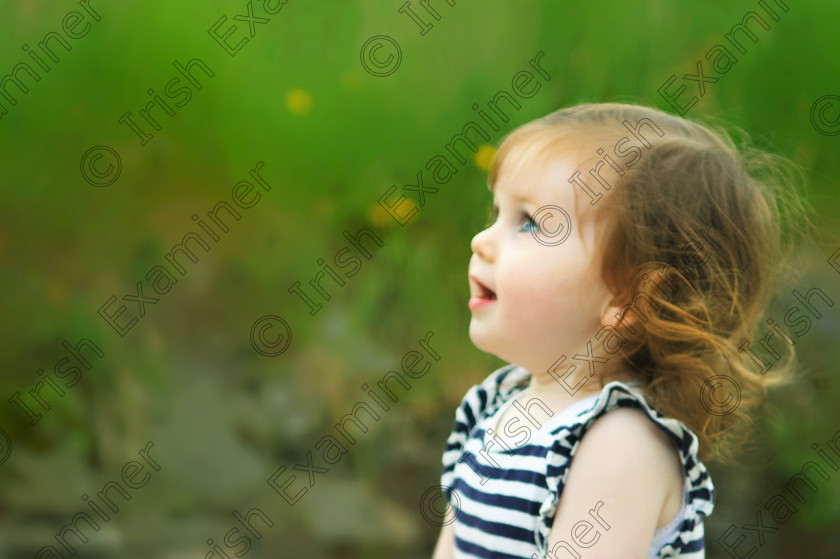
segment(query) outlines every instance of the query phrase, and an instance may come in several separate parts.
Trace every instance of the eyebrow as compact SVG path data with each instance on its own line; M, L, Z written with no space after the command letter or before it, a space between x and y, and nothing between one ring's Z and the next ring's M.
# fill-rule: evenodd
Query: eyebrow
M526 195L525 196L518 194L510 194L511 198L513 198L514 202L517 202L521 203L525 202L536 203L535 200ZM496 193L494 190L493 195L493 206L495 207L497 206L495 198Z

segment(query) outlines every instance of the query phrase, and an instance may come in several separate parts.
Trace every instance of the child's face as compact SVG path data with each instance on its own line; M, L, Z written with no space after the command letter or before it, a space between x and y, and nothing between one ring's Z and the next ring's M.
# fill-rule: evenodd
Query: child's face
M586 354L586 341L593 339L593 351L597 343L594 339L611 298L600 274L600 257L594 253L596 225L593 211L586 212L583 223L578 223L579 211L575 204L574 185L567 181L577 168L573 158L560 158L547 165L528 166L531 170L509 172L503 167L494 187L494 205L498 210L498 217L492 225L474 237L471 244L473 253L469 266L472 318L470 325L470 337L477 347L525 368L535 375L542 375L562 354L567 356L565 370L576 353ZM536 240L530 229L537 227L530 218L542 206L562 207L572 220L566 240L556 246L547 246ZM561 239L566 231L551 237L559 226L568 227L556 209L549 219L547 209L535 216L538 222L544 220L545 233L541 237L549 243ZM579 196L582 205L588 203L587 196Z

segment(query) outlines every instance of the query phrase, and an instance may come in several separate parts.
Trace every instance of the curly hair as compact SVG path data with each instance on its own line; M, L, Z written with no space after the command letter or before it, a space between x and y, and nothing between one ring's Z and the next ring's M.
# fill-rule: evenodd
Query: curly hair
M536 156L549 158L576 150L580 166L595 160L580 155L595 152L599 161L588 174L575 173L568 182L590 197L590 205L602 224L597 241L602 260L601 276L622 307L616 332L622 341L618 348L604 350L617 356L598 378L601 385L623 374L641 383L647 400L663 415L679 419L697 434L702 455L724 460L730 456L733 428L742 423L748 436L750 419L748 411L764 397L767 385L784 383L794 368L793 342L786 338L786 359L776 364L770 375L751 358L748 341L757 330L769 301L790 269L789 258L795 245L793 233L804 231L808 223L804 199L796 193L793 168L785 159L748 147L739 149L723 128L707 126L651 108L613 103L580 105L562 109L514 130L502 141L488 175L491 190L504 164L526 166ZM708 399L722 377L740 393L733 409L721 411L710 406ZM615 159L602 148L613 143ZM602 191L597 196L586 180ZM631 310L637 320L629 321Z

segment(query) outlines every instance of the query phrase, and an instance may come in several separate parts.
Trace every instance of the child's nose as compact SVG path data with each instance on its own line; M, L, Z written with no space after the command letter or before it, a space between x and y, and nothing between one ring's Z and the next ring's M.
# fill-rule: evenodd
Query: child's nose
M492 260L495 255L494 245L492 241L491 232L492 227L491 227L480 232L474 236L471 242L471 248L473 253L486 260Z

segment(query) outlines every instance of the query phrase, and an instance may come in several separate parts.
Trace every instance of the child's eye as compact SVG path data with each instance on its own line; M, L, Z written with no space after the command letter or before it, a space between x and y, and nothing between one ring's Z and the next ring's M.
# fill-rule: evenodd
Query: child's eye
M531 216L523 212L521 216L524 219L522 219L519 231L524 233L525 232L529 232L527 233L540 230L536 223Z

